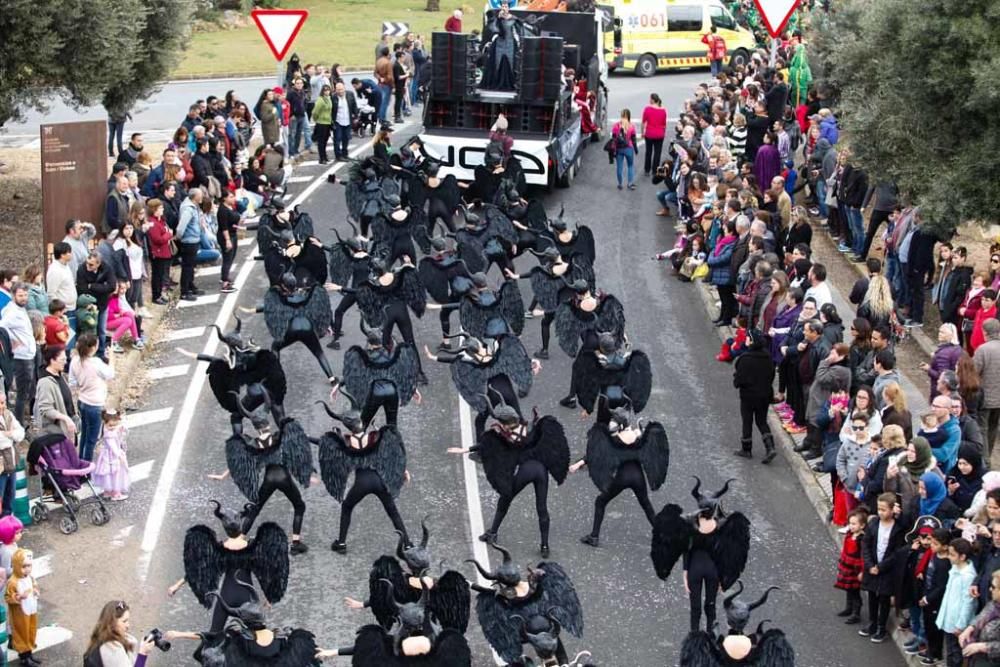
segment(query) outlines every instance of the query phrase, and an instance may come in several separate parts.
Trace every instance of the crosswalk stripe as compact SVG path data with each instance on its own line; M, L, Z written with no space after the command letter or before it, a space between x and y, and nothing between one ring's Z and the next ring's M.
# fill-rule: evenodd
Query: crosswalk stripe
M54 625L48 626L37 627L36 644L33 652L37 653L46 649L70 640L74 635L69 629ZM17 653L7 648L6 653L7 662L12 663L18 661L18 657Z
M306 161L300 162L295 165L297 167L306 167L315 166L319 165L318 160L312 160L310 161Z
M215 293L213 294L206 294L198 297L193 301L179 300L177 306L179 308L188 308L203 305L207 305L217 303L220 297L220 293Z
M256 236L250 236L238 240L237 244L241 247L247 246L252 244L256 242Z
M171 416L173 412L173 407L164 408L137 412L127 413L123 420L125 426L131 430L143 426L168 420Z
M196 327L177 329L166 333L163 340L166 342L171 342L204 336L207 327L203 326L199 327Z
M52 572L51 564L52 554L39 556L33 556L32 576L37 579L46 576Z
M308 182L313 180L314 176L297 176L295 177L291 177L287 179L287 183L293 184L298 183Z
M196 269L195 274L196 277L208 276L213 275L221 275L221 265L216 265L214 266L209 266L203 267Z
M190 364L182 364L162 367L149 370L147 374L150 379L155 380L160 380L187 375L190 368Z

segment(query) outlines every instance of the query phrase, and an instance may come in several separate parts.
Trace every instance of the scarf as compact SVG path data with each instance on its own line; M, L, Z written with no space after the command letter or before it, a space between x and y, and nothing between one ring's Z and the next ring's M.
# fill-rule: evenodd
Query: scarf
M713 252L713 256L719 256L726 246L735 243L737 239L737 237L733 235L729 235L723 237L719 239Z
M73 400L72 393L67 382L61 374L52 374L46 369L41 369L41 377L50 377L55 380L60 391L64 404L67 416L71 418L75 417L76 413L75 405Z
M931 558L933 557L934 553L932 549L926 549L920 558L915 568L914 573L916 575L924 574Z
M919 479L922 474L928 469L932 458L932 452L929 442L921 436L917 436L911 441L916 452L916 459L912 462L905 460L904 464L913 479Z
M920 515L934 515L940 505L947 496L947 492L945 487L944 482L939 474L935 472L928 472L921 475L920 480L924 485L926 493L926 497L920 497Z

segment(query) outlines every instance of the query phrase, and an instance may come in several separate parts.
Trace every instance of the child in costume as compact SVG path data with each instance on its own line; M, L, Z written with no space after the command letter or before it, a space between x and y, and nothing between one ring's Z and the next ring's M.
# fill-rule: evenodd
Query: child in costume
M10 647L18 654L21 664L33 667L42 664L31 656L36 644L38 600L39 591L32 575L32 551L25 549L18 549L14 554L12 562L12 573L7 580L4 597L8 610L8 628L10 639Z
M5 582L12 572L12 565L13 557L18 548L18 542L23 534L23 524L15 515L8 515L0 519L0 582Z
M104 423L103 434L103 444L98 454L92 479L94 483L102 489L102 497L118 501L127 500L130 483L127 456L127 440L128 430L121 422L120 416L116 411L108 410L103 412L102 417Z
M846 617L845 624L859 624L862 607L861 584L863 572L862 542L864 534L864 530L868 520L868 511L864 508L858 508L849 513L847 525L850 530L845 537L838 563L838 569L835 587L846 591L846 605L844 610L837 614L841 617Z

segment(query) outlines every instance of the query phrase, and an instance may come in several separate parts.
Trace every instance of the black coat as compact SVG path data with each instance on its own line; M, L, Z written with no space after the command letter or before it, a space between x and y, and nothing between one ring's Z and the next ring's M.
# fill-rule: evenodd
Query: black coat
M102 262L96 272L89 271L85 263L80 265L77 272L77 290L79 294L89 294L96 299L99 310L104 311L107 307L110 295L117 288L117 281L113 270L106 262Z
M861 208L868 189L868 179L867 175L864 171L847 164L844 170L841 183L841 190L837 198L848 207L853 208Z
M749 253L749 249L750 235L748 231L745 235L737 240L734 246L733 253L730 260L730 267L731 275L735 278L739 273L739 269L746 260Z
M768 350L762 346L748 350L736 358L734 365L734 375L733 384L739 391L741 400L764 399L770 400L773 395L773 382L775 371L775 366Z
M941 321L946 322L954 322L958 317L958 310L972 284L973 267L963 265L954 269L948 279L943 293L940 298L940 305Z
M351 124L359 115L356 97L352 91L345 91L345 97L347 101L349 117ZM335 94L331 96L332 101L331 122L332 126L336 124L339 104L339 96Z
M784 82L772 86L765 96L765 101L767 108L768 118L771 123L777 122L783 118L788 96L788 87Z
M864 573L862 583L863 589L887 596L894 594L894 580L893 571L896 566L902 567L905 563L905 551L899 549L904 546L906 530L900 520L895 521L891 530L887 547L880 561L877 556L879 520L878 516L873 516L869 521L865 529L862 545L862 554L864 565ZM871 575L869 569L876 564L879 569L879 575Z
M933 277L935 269L934 246L939 241L938 237L929 231L925 231L922 227L918 227L911 239L907 263L911 273L921 277L925 274L928 281Z

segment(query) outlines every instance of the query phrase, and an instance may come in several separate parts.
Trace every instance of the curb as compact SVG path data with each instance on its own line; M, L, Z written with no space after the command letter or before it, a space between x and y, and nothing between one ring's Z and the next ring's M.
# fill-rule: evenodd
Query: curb
M842 544L842 538L833 524L826 519L832 507L832 491L828 492L819 475L811 469L809 462L792 450L805 436L795 437L784 430L780 419L773 409L768 409L768 423L774 437L777 450L793 470L810 503L826 529L834 546L839 550ZM905 664L915 666L920 664L916 656L907 655L903 649L903 644L911 638L910 633L899 629L894 622L890 634ZM700 284L695 285L707 313L711 314L715 309L715 299L713 289L706 283L700 280ZM716 327L720 342L724 342L732 331L731 327Z

